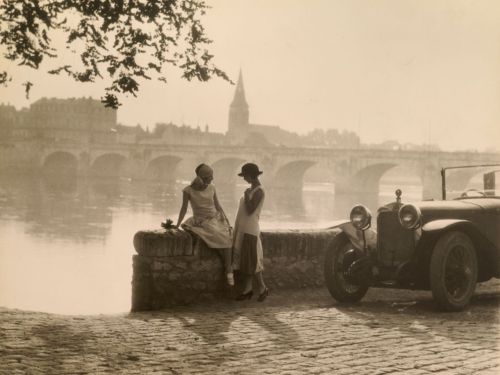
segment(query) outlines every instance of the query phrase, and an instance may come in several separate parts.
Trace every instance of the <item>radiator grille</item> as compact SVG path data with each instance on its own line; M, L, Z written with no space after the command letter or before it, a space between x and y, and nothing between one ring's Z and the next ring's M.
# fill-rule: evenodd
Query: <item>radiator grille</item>
M408 260L412 254L415 246L414 239L414 231L403 228L399 222L397 211L389 211L385 212L379 212L377 220L377 246L379 258L379 261L388 266L397 265Z

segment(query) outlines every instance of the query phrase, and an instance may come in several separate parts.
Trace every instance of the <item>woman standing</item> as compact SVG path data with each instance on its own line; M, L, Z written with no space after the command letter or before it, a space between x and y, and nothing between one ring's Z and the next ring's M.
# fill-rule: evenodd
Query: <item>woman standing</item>
M242 166L242 170L238 175L243 177L245 181L251 184L250 188L246 189L243 196L240 200L234 228L233 245L233 269L239 270L243 277L244 282L243 291L236 299L241 300L250 299L253 295L252 285L254 276L259 284L259 294L258 301L263 302L270 292L264 283L263 276L263 252L260 234L259 219L265 196L265 194L258 177L262 173L256 164L252 163L248 163Z
M188 201L191 204L193 215L182 224L182 228L197 235L206 243L209 248L219 249L223 252L224 266L228 284L234 286L234 280L231 262L231 248L232 242L231 229L227 218L218 200L214 185L211 184L213 177L213 171L211 167L205 164L201 164L195 169L196 177L191 184L183 188L183 200L176 227L180 227L188 208Z

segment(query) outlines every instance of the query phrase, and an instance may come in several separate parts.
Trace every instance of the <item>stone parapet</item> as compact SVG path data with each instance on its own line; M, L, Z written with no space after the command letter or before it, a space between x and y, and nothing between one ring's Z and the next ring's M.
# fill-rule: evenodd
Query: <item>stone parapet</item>
M139 256L148 257L165 257L186 256L190 256L194 255L193 239L191 235L184 231L175 229L171 229L164 231L139 231L134 237L134 247Z
M230 298L234 293L225 284L222 261L222 253L215 249L209 249L198 237L181 230L172 229L164 231L139 231L134 238L134 244L137 254L133 256L132 311L153 310L175 305L206 301L216 298ZM270 290L320 286L324 284L323 263L325 251L338 233L337 229L326 230L295 230L263 232L262 237L264 252L264 275L265 281ZM236 281L238 286L239 277L236 273Z

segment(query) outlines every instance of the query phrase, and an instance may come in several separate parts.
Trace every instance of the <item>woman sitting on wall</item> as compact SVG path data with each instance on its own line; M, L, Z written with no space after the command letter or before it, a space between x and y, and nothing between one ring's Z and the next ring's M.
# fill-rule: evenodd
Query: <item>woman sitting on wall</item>
M196 177L191 184L183 188L183 199L177 223L177 227L182 226L182 228L197 235L206 243L209 248L220 249L223 253L225 274L229 285L234 285L234 280L232 266L232 255L231 251L232 241L231 230L229 222L218 200L214 185L211 184L213 177L213 171L211 167L205 164L201 164L195 169ZM187 211L189 201L193 212L193 216L182 223Z

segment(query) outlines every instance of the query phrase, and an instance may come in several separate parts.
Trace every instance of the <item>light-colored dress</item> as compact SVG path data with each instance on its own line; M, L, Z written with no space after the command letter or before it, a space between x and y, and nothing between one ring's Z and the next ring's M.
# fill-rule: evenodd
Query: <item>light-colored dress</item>
M229 225L224 217L216 210L214 202L215 190L214 185L210 184L203 190L197 190L190 186L186 186L183 190L189 197L190 204L193 212L193 216L186 220L182 225L183 229L194 233L200 237L210 248L231 248L232 242L232 238Z
M241 268L241 250L246 246L256 246L256 264L255 273L263 271L264 267L263 260L263 250L260 235L260 231L259 220L265 196L262 186L256 186L250 193L249 198L252 199L253 194L260 189L264 194L260 202L253 213L249 215L245 207L244 196L240 198L237 214L234 227L233 240L233 269L238 270ZM244 233L257 237L257 240L250 244L244 244L248 237Z

